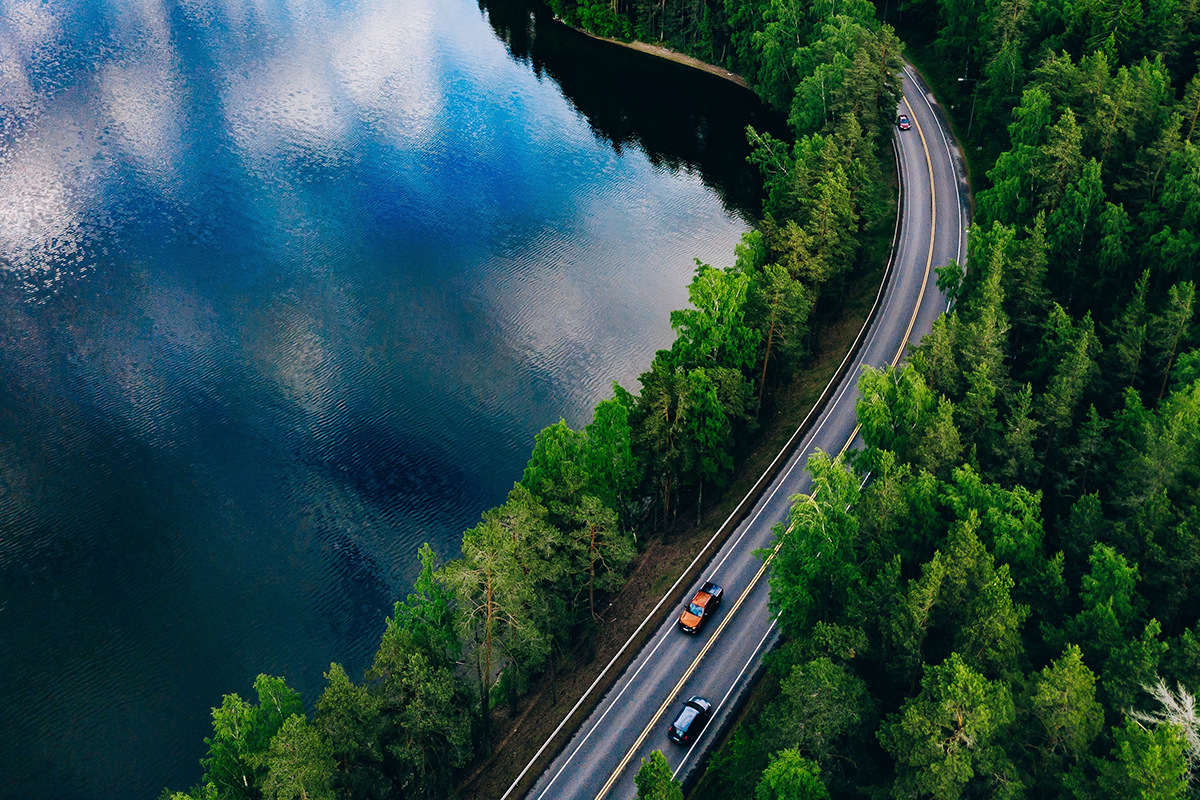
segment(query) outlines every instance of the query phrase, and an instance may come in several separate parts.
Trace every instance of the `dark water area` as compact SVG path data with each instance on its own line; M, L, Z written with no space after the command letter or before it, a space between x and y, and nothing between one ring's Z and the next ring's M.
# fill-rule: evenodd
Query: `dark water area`
M632 50L596 42L585 35L555 22L547 6L522 0L480 0L493 29L514 56L529 64L538 75L547 75L559 85L569 101L585 115L595 134L618 150L630 146L642 149L653 163L673 170L688 169L697 171L707 185L715 189L727 210L753 220L760 214L762 185L756 170L747 168L746 125L782 138L789 134L781 116L765 107L754 94L733 83L716 77L698 76L695 69Z
M281 674L312 703L331 660L361 676L392 605L410 589L420 542L453 558L461 535L518 480L536 431L562 417L581 426L615 379L629 386L670 338L668 311L684 305L694 257L723 266L756 210L757 185L745 164L745 124L775 125L748 93L709 75L588 40L523 7L442 0L259 3L195 0L0 2L0 798L147 798L197 781L212 708L227 691L248 696L257 673Z

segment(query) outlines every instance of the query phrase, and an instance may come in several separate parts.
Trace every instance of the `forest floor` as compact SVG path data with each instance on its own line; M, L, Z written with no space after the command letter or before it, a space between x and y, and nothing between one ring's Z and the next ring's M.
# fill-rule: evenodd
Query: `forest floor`
M883 272L891 231L885 241L870 248L874 256L882 248L878 267L860 274L847 289L841 316L825 322L818 340L815 361L787 385L774 391L774 408L739 467L738 473L718 503L704 510L701 525L694 525L694 507L681 510L679 522L667 530L654 533L644 540L625 586L602 611L591 645L574 654L574 663L562 666L557 675L544 680L540 689L521 699L516 708L499 707L493 716L495 751L460 786L461 797L471 800L498 800L582 695L699 552L767 468L814 405L854 341L873 304ZM573 719L581 720L602 696L607 687L602 684ZM678 603L667 603L656 615L663 619L678 611ZM605 682L611 684L625 665L615 664ZM639 648L633 647L621 656L627 662ZM659 625L644 628L643 638L648 638Z

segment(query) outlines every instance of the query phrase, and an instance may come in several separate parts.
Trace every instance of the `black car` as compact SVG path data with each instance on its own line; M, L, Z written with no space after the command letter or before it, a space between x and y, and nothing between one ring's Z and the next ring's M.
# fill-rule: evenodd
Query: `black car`
M903 114L900 114L897 119L897 125L900 130L910 130L910 122L908 116Z
M697 738L703 730L711 715L711 703L705 698L698 696L693 696L685 702L683 708L670 726L668 732L669 737L676 742L683 744L689 743Z

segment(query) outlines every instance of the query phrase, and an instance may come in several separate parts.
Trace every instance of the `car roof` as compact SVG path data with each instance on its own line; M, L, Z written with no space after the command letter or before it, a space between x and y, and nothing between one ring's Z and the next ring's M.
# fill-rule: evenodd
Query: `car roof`
M701 710L690 704L686 704L675 720L674 725L677 730L687 730L691 723L699 714Z

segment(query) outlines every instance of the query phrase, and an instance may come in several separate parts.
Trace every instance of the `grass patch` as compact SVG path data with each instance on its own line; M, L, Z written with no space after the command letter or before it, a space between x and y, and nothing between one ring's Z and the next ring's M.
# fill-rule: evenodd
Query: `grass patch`
M673 576L669 574L663 574L655 578L648 590L653 594L660 594L668 588L672 581Z

